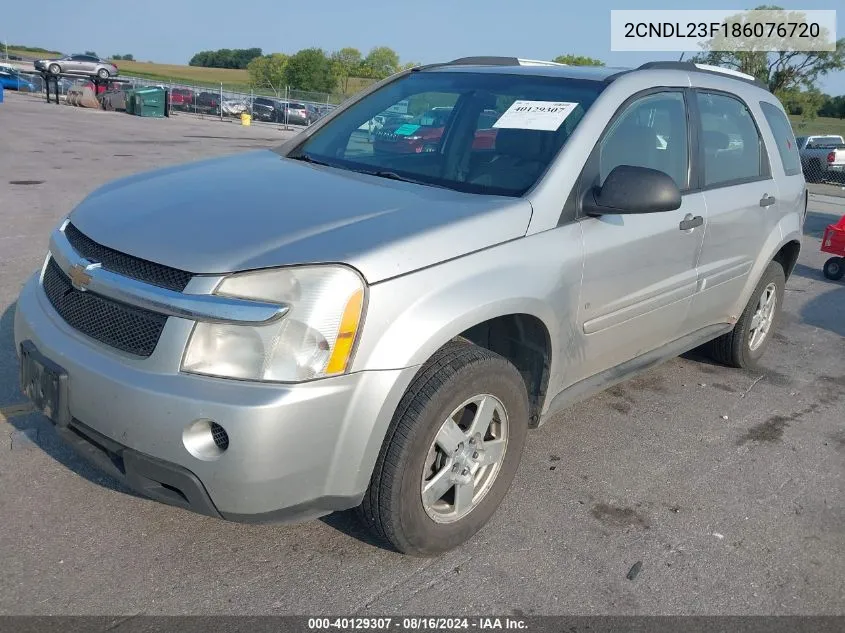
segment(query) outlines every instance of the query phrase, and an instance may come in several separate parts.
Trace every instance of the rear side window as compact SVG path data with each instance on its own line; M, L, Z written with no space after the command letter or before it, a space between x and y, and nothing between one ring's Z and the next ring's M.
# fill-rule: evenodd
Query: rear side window
M761 150L762 142L752 116L745 104L736 98L723 94L700 91L697 95L701 124L701 143L703 151L704 187L725 186L762 178L765 172Z
M760 102L760 106L775 139L785 174L789 176L800 174L802 170L797 144L790 124L784 113L773 104L766 102Z

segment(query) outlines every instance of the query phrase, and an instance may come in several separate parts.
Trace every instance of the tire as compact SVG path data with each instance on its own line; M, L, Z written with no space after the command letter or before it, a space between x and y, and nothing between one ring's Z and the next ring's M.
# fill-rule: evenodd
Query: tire
M845 258L837 257L832 257L824 264L823 273L826 278L835 281L841 280L845 274Z
M102 79L106 79L110 77L110 73L106 68L102 68L97 71L98 78L99 77Z
M51 74L57 74L61 73L61 67L57 64L53 63L55 64L50 64L48 68L48 72Z
M754 290L748 303L732 331L715 339L705 346L707 353L716 361L731 367L746 369L754 369L768 346L780 319L785 283L785 275L783 267L778 262L771 262L768 266ZM761 298L765 292L774 289L774 304L771 308L771 312L766 318L768 325L761 339L755 340L752 331L756 315L760 309Z
M359 515L372 532L402 553L417 556L432 556L454 548L467 541L489 521L509 489L521 458L528 427L529 402L524 381L517 369L501 356L465 341L453 341L442 348L421 368L398 405L373 472L370 485L359 509ZM483 442L462 434L448 439L462 438L451 457L441 452L440 442L451 415L472 399L483 399L485 411L496 410ZM447 486L452 477L464 477L473 482L469 495L462 514L458 509L458 485L454 484L432 503L423 503L423 486L436 480L438 474ZM493 447L496 443L504 455L496 465L481 466L464 459L491 457L497 453ZM452 424L452 428L463 434L461 426ZM498 425L498 441L491 430ZM463 410L471 414L474 403ZM456 418L469 427L468 419ZM448 508L450 495L455 510Z

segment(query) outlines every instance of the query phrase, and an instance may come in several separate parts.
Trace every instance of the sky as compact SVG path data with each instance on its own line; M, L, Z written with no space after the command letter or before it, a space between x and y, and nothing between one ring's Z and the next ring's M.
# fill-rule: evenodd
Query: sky
M261 47L264 52L293 53L303 48L318 47L330 51L351 45L365 53L374 46L387 45L398 52L403 62L428 63L475 55L499 55L548 60L567 52L599 58L613 66L635 66L650 60L678 59L679 53L631 53L610 51L610 9L670 9L714 7L674 2L603 0L430 0L412 2L379 0L251 0L242 3L223 0L144 0L140 2L116 2L100 0L38 0L38 14L51 19L37 19L27 2L9 2L0 16L0 40L72 53L92 50L103 56L132 53L136 60L163 63L186 63L196 51L223 48ZM840 0L777 1L785 9L840 9L837 15L837 38L845 37L845 7ZM832 95L845 94L845 70L824 77L819 88ZM748 4L718 3L715 8L745 10L764 3L760 0Z

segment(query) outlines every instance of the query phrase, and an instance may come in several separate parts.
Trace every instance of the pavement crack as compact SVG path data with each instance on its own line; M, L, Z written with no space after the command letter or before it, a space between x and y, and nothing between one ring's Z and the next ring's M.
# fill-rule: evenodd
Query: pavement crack
M450 564L448 569L443 572L424 585L413 590L408 594L407 598L411 598L424 591L429 590L436 586L444 579L459 572L460 569L474 557L470 556L453 565Z
M432 565L438 559L431 559L424 562L408 575L395 581L389 585L377 591L352 610L350 615L356 615L382 597L411 580L412 578Z

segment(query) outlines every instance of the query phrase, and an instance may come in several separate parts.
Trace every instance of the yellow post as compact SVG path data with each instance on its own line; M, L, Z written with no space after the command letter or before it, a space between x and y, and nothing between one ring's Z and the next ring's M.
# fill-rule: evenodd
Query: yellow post
M251 115L248 113L242 113L241 116L241 121L243 126L250 126L251 124Z

